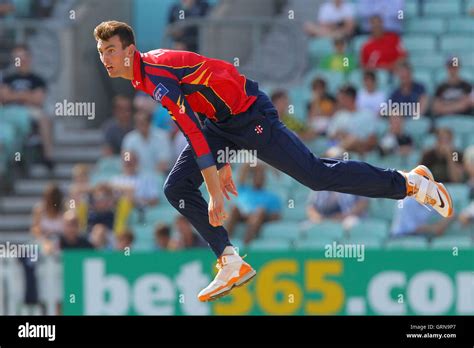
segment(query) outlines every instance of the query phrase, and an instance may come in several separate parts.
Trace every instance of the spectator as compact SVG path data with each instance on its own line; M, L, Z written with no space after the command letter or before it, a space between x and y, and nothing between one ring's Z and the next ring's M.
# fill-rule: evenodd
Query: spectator
M346 40L342 37L336 37L333 41L334 49L334 53L331 54L325 57L321 60L320 67L323 70L341 72L348 73L352 71L357 67L357 63L356 58L353 54L346 51L347 47Z
M88 249L92 248L92 244L89 242L85 236L81 235L78 216L73 210L68 210L63 214L64 232L60 236L59 242L59 246L60 250L71 249Z
M52 14L57 0L42 0L38 1L34 1L31 6L32 6L32 11L31 9L32 17L35 18L47 18L51 16Z
M287 92L284 90L275 90L271 95L271 100L277 111L280 119L289 129L299 134L303 133L306 129L305 125L299 119L289 112L290 108L289 98ZM294 105L290 107L294 109Z
M379 16L375 15L370 18L371 30L371 35L367 42L362 46L360 59L362 67L366 69L385 69L391 71L397 63L406 57L406 53L403 48L400 38L396 33L389 32L385 32L383 26L383 19Z
M97 224L92 227L89 238L89 241L94 249L99 250L109 250L111 249L110 232L106 226L102 224Z
M15 7L12 0L0 0L0 19L5 17L10 14L14 12L15 8Z
M352 226L353 224L366 216L369 201L366 197L358 196L336 192L326 191L312 191L308 198L307 213L308 219L313 223L320 223L325 220L331 220L343 223L343 225L348 225Z
M54 165L52 157L53 144L52 143L52 122L51 117L46 114L44 110L44 104L46 97L47 84L40 76L32 72L32 59L30 49L25 45L17 45L12 51L12 59L14 63L15 70L12 74L8 74L4 77L3 82L0 86L0 102L6 105L15 105L28 108L31 117L32 129L28 142L30 147L37 146L41 147L42 153L42 162L51 170Z
M112 177L110 184L111 184L113 188L132 202L135 207L143 208L157 205L159 201L158 198L158 194L159 184L155 176L146 173L142 174L138 173L138 157L134 152L122 155L122 174Z
M133 232L128 228L124 230L116 236L116 250L130 250L133 244L135 238Z
M355 9L351 3L343 0L331 0L333 1L328 1L321 5L318 15L317 23L307 22L304 25L304 29L307 34L312 36L331 37L342 36L348 38L353 35L355 27Z
M472 111L471 95L472 88L471 84L461 79L459 75L460 65L459 59L451 56L446 62L446 67L448 75L447 80L439 85L436 90L433 105L433 114L437 116L441 116L453 114L470 114Z
M129 97L122 95L116 95L113 100L113 118L105 122L103 127L104 141L105 142L103 151L105 156L114 155L120 155L123 140L126 134L133 130L132 119L132 105L131 100Z
M171 24L182 21L189 18L206 16L209 9L209 4L204 0L181 0L180 3L175 5L170 9L168 17L168 23ZM196 52L198 51L198 28L195 26L186 26L186 27L177 28L173 30L169 30L169 33L174 40L178 42L180 46L175 49L184 48Z
M327 91L326 80L319 78L315 78L312 82L312 99L308 105L308 125L315 135L326 135L327 129L333 116L335 111L336 101Z
M246 245L257 237L262 225L266 222L280 219L281 203L278 196L265 188L265 179L266 171L264 166L261 163L253 168L248 165L243 165L240 170L238 196L236 200L236 204L232 209L230 213L227 230L231 236L237 223L242 221L246 223L247 227L245 232L244 241ZM250 173L252 176L252 185L247 185L247 178Z
M391 155L395 154L403 157L407 157L411 153L413 149L413 140L410 135L406 134L404 128L404 118L397 116L393 116L388 119L390 124L388 133L385 134L381 139L379 143L380 151L382 155Z
M370 70L364 72L363 77L363 82L364 86L357 94L357 98L356 103L358 109L362 109L369 110L373 112L374 117L378 117L380 115L381 105L382 103L386 102L386 96L384 92L377 89L377 84L375 72Z
M85 229L87 225L87 212L92 188L90 184L89 175L89 169L88 165L84 164L76 164L73 168L72 183L69 189L69 196L68 201L69 209L75 209L79 217L80 225L81 230Z
M346 85L340 88L337 98L339 110L334 116L328 128L328 135L338 143L338 146L348 151L353 151L363 154L372 150L377 144L376 129L377 123L370 111L359 110L356 105L356 98L357 94L355 88L349 85Z
M376 15L380 16L383 22L384 30L388 32L394 32L400 34L402 31L404 17L399 15L404 12L405 0L379 0L375 1L371 0L357 0L357 14L360 24L360 32L366 34L370 32L370 18Z
M156 226L154 235L155 237L155 245L157 249L162 250L169 250L173 249L171 237L171 230L169 226L164 224L160 224Z
M464 150L463 157L463 162L465 171L467 178L467 184L470 190L470 199L474 201L474 145L470 145Z
M391 236L395 238L418 235L423 235L429 237L442 235L446 230L453 218L440 219L434 210L428 209L419 203L413 198L408 197L403 200L403 204L396 211L391 230Z
M184 216L180 215L175 219L175 228L178 233L178 239L175 243L177 249L185 249L196 248L207 247L207 243L197 234L194 231L192 226Z
M64 228L63 214L64 210L63 201L63 195L59 187L54 182L47 185L43 195L42 201L34 206L32 220L31 232L35 238L39 240L48 239L54 239L63 232Z
M448 128L440 128L436 131L437 141L434 147L425 151L422 157L421 163L427 166L431 171L437 181L446 183L459 182L463 179L462 152L454 148L452 131Z
M400 86L392 92L390 99L392 103L405 104L418 105L419 111L419 115L415 115L401 114L401 116L420 116L426 113L428 106L428 97L424 86L417 82L413 81L411 66L407 63L400 63L395 70L400 82ZM401 110L405 108L398 108Z
M170 132L175 128L175 124L170 116L168 112L160 103L156 103L150 96L143 92L138 91L135 96L133 100L133 105L136 111L141 112L152 115L152 124L157 128Z
M92 194L92 205L89 210L87 224L89 233L93 226L97 224L102 224L106 226L109 230L113 230L114 226L115 214L114 206L115 208L115 201L112 188L109 184L104 183L100 183L94 187Z
M139 173L161 173L166 174L169 168L171 153L171 146L169 137L167 133L161 129L157 129L151 125L151 115L140 112L135 113L135 123L136 129L127 134L124 139L122 146L122 152L134 152L138 155Z

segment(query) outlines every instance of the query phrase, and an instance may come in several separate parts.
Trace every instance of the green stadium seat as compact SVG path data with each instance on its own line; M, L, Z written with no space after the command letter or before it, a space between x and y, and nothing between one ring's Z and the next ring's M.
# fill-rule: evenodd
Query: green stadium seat
M410 62L413 66L415 71L420 68L424 68L434 69L440 69L444 68L445 63L446 59L445 57L439 54L427 54L424 52L411 52L409 58Z
M282 209L281 211L282 215L282 219L286 221L290 221L295 222L295 223L304 221L307 217L306 216L306 201L301 202L299 201L294 201L300 203L295 203L295 207L294 208L290 208L286 205L284 204Z
M472 229L472 225L470 226L465 226L461 225L459 221L453 221L448 227L446 231L445 232L444 236L454 236L458 235L465 236L470 236L474 238L474 230ZM461 212L462 211L456 211L453 213L457 214Z
M9 123L5 123L0 125L0 152L4 152L7 157L11 156L15 150L19 150L16 145L17 145L17 140L15 132L15 126Z
M315 39L311 39L309 42L308 47L308 51L312 60L312 61L316 61L321 58L332 53L334 50L332 40L328 38L317 38Z
M461 15L462 11L462 4L461 0L451 0L447 1L431 0L425 0L423 3L422 9L424 17L443 16L447 17L450 16L457 16Z
M294 243L294 248L297 250L320 250L324 249L327 245L330 245L333 241L332 239L328 238L320 238L322 239L300 240L296 240Z
M382 219L388 222L391 222L395 213L395 210L397 206L397 200L376 198L378 199L371 199L369 205L369 216L372 218Z
M356 54L360 54L361 51L363 46L368 40L370 36L368 35L358 35L360 36L355 36L352 40L352 46L353 50Z
M474 9L474 0L466 0L465 3L465 7L464 11L467 13L468 13L472 10Z
M419 2L417 1L408 1L406 2L405 3L405 13L408 18L418 17L419 13L420 13Z
M443 18L411 18L405 27L405 33L414 34L435 34L439 35L445 32L446 28L446 24Z
M350 238L369 238L373 237L382 240L388 237L389 231L389 227L387 221L381 219L367 218L362 220L357 224L350 229L349 232Z
M307 144L308 148L318 157L323 157L325 152L328 150L329 146L329 139L328 139L324 137L318 137L318 138L308 143Z
M414 80L419 83L420 83L425 87L428 94L433 94L435 87L435 83L433 80L433 71L430 69L415 69L413 73ZM434 52L432 53L426 53L429 54L435 54Z
M346 244L355 244L364 245L365 248L372 249L378 249L382 248L383 244L383 240L377 237L369 236L371 235L365 235L367 236L362 236L354 237L352 236L341 241L341 243Z
M255 250L262 251L286 251L291 249L292 245L292 244L289 240L281 239L256 239L250 243L246 249L246 250L250 250L255 251Z
M462 134L466 133L472 135L474 131L474 120L471 116L461 115L449 115L437 119L435 123L436 128L448 128L452 130L456 134Z
M474 73L474 51L468 52L470 51L463 51L465 52L460 52L459 55L461 62L461 67L462 65L461 72L465 69L468 68L470 68L471 73Z
M455 34L448 34L440 37L440 48L442 52L448 53L453 55L458 54L463 51L472 52L473 48L473 40L472 36Z
M313 225L309 228L304 231L304 235L308 240L321 239L321 238L330 239L333 241L342 239L344 235L344 230L341 223L329 221L324 221Z
M269 240L279 239L292 240L298 238L300 230L298 223L289 221L278 221L274 222L270 222L263 225L260 232L260 239Z
M404 237L393 239L388 240L385 244L385 248L390 249L426 249L428 248L428 244L427 239L423 237L414 236L410 236L408 237Z
M449 236L444 235L436 238L431 241L431 247L437 249L452 249L455 247L459 249L464 248L471 248L473 245L471 237L467 235Z
M450 193L452 197L453 202L455 211L459 212L463 210L469 203L469 188L467 184L461 183L446 183L445 186Z
M145 218L146 222L152 224L154 227L158 223L165 223L170 224L174 223L175 218L180 214L173 206L166 202L162 202L157 206L151 209L147 209L145 213Z
M0 121L4 121L13 125L14 125L18 138L23 138L27 136L30 131L31 127L31 116L28 108L21 106L13 105L9 105L0 108Z
M105 157L102 157L98 160L94 169L93 175L95 174L99 176L108 176L109 178L115 175L120 175L122 171L122 161L121 156L109 156Z
M474 33L474 21L471 17L466 17L458 18L460 17L456 18L449 19L448 24L448 31L452 33L462 33L466 34L470 33Z
M436 48L436 39L434 35L422 34L424 35L418 34L408 34L403 37L402 41L404 46L409 53L414 52L421 51L427 54L435 54Z
M406 133L414 138L417 138L421 136L426 135L430 131L432 123L431 119L426 116L422 116L417 119L406 119L404 125L404 129Z

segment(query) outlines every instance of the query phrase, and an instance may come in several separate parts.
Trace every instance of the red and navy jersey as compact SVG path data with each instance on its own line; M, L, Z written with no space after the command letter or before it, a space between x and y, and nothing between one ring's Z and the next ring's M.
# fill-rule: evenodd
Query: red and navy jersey
M159 49L145 53L135 52L132 83L134 87L147 93L166 108L177 125L184 134L193 150L200 168L204 169L215 164L213 157L206 139L201 130L200 123L194 112L203 115L213 121L217 121L229 118L246 111L256 100L258 93L258 84L241 75L233 65L221 60L208 58L192 52L163 49Z

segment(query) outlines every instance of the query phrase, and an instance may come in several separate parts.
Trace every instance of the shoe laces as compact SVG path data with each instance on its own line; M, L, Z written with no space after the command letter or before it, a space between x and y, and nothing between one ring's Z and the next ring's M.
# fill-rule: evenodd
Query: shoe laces
M437 201L428 194L426 194L424 201L425 204L435 205ZM417 189L416 185L409 185L411 189L409 193L408 191L408 196L415 196L418 192L418 187Z

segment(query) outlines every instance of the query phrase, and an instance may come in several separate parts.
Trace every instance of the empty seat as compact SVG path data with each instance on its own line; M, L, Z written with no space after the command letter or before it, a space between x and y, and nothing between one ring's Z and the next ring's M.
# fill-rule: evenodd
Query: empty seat
M455 236L443 236L435 238L431 242L431 248L443 249L464 248L469 248L473 245L471 237L468 235L459 235Z
M320 250L324 249L327 245L332 245L330 244L334 241L332 239L328 238L320 238L322 239L301 240L296 240L294 243L294 248L297 250Z
M438 1L440 0L425 0L423 3L422 9L424 17L443 16L443 17L454 16L459 16L462 11L461 0Z
M312 39L310 40L308 45L308 49L310 56L313 60L321 58L327 55L332 53L334 51L333 46L332 40L328 38L315 38L317 39Z
M290 241L283 239L257 239L253 241L247 246L248 250L263 250L267 251L276 250L287 250L291 249L292 245Z
M374 238L382 240L388 237L389 231L387 222L381 219L366 218L362 220L354 226L349 230L349 234L350 238L361 238L361 239L365 238L369 239Z
M376 237L368 235L365 236L352 236L341 241L341 243L346 244L354 244L363 245L365 249L366 248L373 249L378 249L382 248L383 244L383 239Z
M465 18L453 18L448 20L448 31L452 33L454 32L459 33L467 34L470 33L474 33L474 21L473 19L468 17L463 17Z
M408 33L421 34L425 33L432 34L441 34L445 32L446 28L446 24L444 18L428 18L414 18L409 20L405 28L405 32Z
M278 221L274 222L270 222L263 225L260 232L260 239L270 240L281 239L292 240L298 238L299 232L299 228L298 223L289 221Z
M427 238L415 236L411 236L407 237L403 237L394 239L391 239L385 243L385 248L390 249L427 249L428 247L428 243L426 239Z
M412 34L410 35L405 35L402 40L403 44L407 51L412 52L423 51L427 54L435 54L434 52L436 49L436 43L435 36L431 35L423 34Z
M450 35L445 35L440 38L440 49L444 52L452 54L457 54L464 51L472 52L473 48L473 40L472 36L456 34L448 34Z
M344 230L341 223L329 221L324 221L313 225L306 230L304 234L308 240L315 239L328 238L332 240L338 240L342 239L344 234Z
M382 219L388 222L392 221L397 205L398 200L386 199L379 198L377 199L371 199L369 206L369 216L372 218Z

